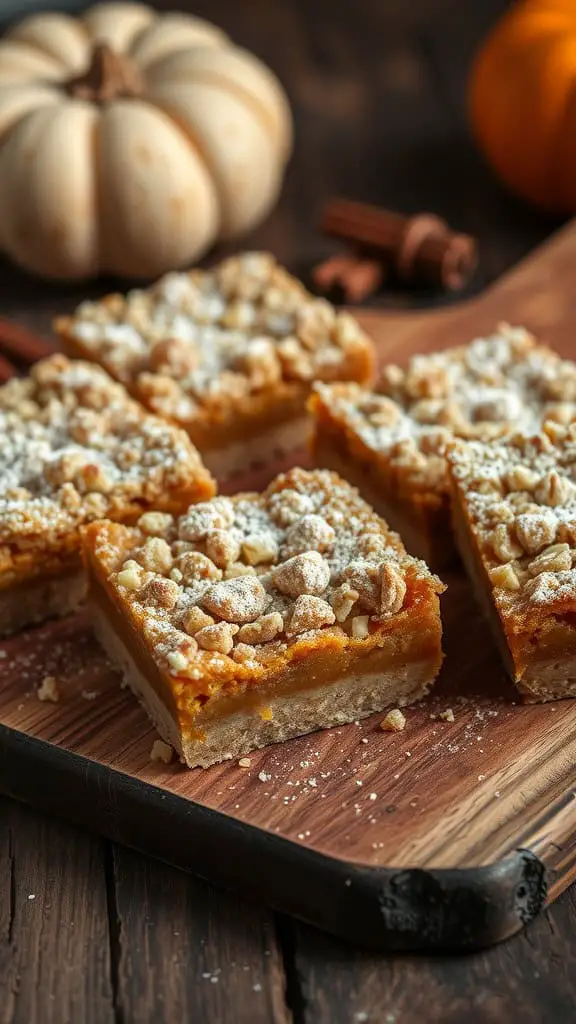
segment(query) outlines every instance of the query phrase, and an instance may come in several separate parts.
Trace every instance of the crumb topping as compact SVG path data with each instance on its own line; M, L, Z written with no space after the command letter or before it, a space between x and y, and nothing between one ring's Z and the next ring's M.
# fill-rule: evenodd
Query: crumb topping
M423 563L407 554L398 538L347 483L331 472L294 470L277 478L262 494L242 494L233 498L219 497L195 506L167 527L165 516L157 521L162 537L150 537L151 521L147 515L144 527L103 529L97 533L95 550L120 601L138 620L159 664L171 674L186 679L204 679L211 674L235 673L239 665L256 672L287 650L288 646L327 630L337 636L360 640L371 636L381 622L403 611L409 586L425 579L436 592L444 588ZM225 530L234 543L233 562L227 563L219 546L216 561L208 555L215 531Z
M148 414L127 395L125 389L94 365L56 355L36 364L26 379L14 379L0 388L0 568L3 543L22 548L53 547L82 523L102 517L118 518L131 503L164 503L167 491L191 486L197 478L210 482L194 446L183 432ZM154 545L166 544L160 539L165 521L161 513L148 513L141 519L143 533L153 534Z
M491 446L480 442L454 442L448 455L452 476L469 518L493 587L497 606L523 614L530 607L568 603L573 607L576 599L576 422L566 427L547 421L539 435L527 438L519 433Z
M401 469L416 487L447 490L446 447L454 437L488 441L517 430L527 434L537 432L546 419L565 425L576 415L576 364L562 359L546 347L539 345L525 329L502 325L494 335L474 340L468 345L426 355L412 356L406 370L392 364L384 369L377 392L367 392L355 384L318 384L315 388L322 403L373 451L386 454L392 465Z
M337 312L327 301L315 298L267 253L247 253L229 258L211 270L194 270L188 273L169 273L148 290L134 290L125 295L112 295L98 302L83 302L72 319L61 318L56 327L80 342L117 379L133 387L153 411L187 423L223 402L240 403L247 396L282 382L338 379L350 358L371 345L355 320L347 314Z

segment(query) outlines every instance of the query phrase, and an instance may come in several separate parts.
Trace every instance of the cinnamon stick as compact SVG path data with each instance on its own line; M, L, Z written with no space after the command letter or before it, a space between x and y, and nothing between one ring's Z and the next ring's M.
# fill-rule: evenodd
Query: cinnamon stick
M26 365L30 365L45 357L55 350L55 345L32 330L7 318L0 317L0 352L6 353L13 358Z
M378 260L362 258L344 254L331 257L313 269L312 274L313 282L319 291L327 292L336 287L341 288L345 302L361 302L380 288L384 279L384 267Z
M17 369L6 359L0 355L0 383L5 383L15 375Z
M322 214L321 226L324 233L352 245L357 258L378 260L384 271L391 270L407 283L424 283L455 291L464 287L477 266L477 243L471 236L453 232L444 220L432 214L420 214L409 218L391 211L341 198L334 198L327 203Z

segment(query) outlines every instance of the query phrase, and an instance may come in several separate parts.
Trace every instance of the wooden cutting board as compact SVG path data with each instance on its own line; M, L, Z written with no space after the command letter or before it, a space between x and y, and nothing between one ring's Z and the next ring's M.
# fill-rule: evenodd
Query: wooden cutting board
M576 700L523 707L506 679L488 630L475 605L464 576L457 572L445 577L449 589L443 598L446 661L434 697L408 712L405 732L389 735L378 727L383 715L254 753L248 770L232 762L203 771L149 762L155 734L133 697L118 687L118 679L93 640L85 613L32 631L0 645L0 790L273 905L359 943L390 949L464 950L487 945L514 933L576 877ZM576 224L570 225L477 299L428 313L364 312L359 317L376 340L383 358L405 359L409 354L454 344L490 330L501 320L525 324L566 355L573 354L576 319ZM39 701L36 690L46 676L56 676L62 696L57 704ZM234 481L237 487L260 486L278 465ZM439 716L451 708L454 722Z

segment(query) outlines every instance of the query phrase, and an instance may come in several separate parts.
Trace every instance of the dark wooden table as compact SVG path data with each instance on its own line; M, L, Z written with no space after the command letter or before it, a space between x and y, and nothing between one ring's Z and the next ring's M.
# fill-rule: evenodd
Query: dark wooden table
M569 891L520 936L488 952L464 958L384 957L354 949L299 923L215 889L204 882L0 798L0 1024L154 1024L161 1021L206 1024L345 1024L362 1021L394 1024L568 1023L576 1019L576 887ZM480 289L547 235L557 225L504 194L476 154L466 134L463 97L466 70L477 41L506 6L504 0L212 0L193 7L220 22L237 39L268 60L288 87L296 118L296 150L280 206L248 244L269 247L294 270L304 270L331 250L313 226L322 200L330 193L342 193L408 211L430 209L445 215L454 226L480 237L481 267L473 286ZM7 266L0 267L0 310L45 330L54 311L74 307L83 290L58 288L27 280ZM426 303L431 296L383 295L387 304ZM96 294L110 286L106 281L90 288Z

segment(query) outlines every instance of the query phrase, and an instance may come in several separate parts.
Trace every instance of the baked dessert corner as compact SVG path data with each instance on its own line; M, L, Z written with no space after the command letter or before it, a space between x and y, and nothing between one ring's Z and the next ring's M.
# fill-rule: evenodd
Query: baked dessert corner
M527 437L518 434L496 444L458 441L450 446L448 458L453 497L453 522L459 548L479 601L487 615L508 672L527 701L543 701L576 696L576 423L567 426L547 421L538 435Z
M316 465L334 469L357 485L364 496L403 538L408 549L438 571L456 560L456 551L450 526L450 490L446 461L447 445L455 438L489 441L516 431L537 432L546 419L566 423L576 415L576 365L538 343L526 330L502 325L491 336L451 349L411 357L406 368L394 365L385 366L375 392L351 383L320 383L315 386L310 402L314 420L313 453Z
M86 593L80 553L80 525L102 517L131 523L150 507L176 512L214 494L214 483L186 434L147 412L129 397L125 389L95 365L55 355L36 364L27 378L15 379L0 387L0 637L51 617L60 617L76 609Z
M270 461L274 456L303 447L309 426L305 403L313 380L355 380L366 384L373 378L375 357L372 343L349 313L337 312L326 300L315 298L267 253L246 253L227 259L213 269L168 274L147 290L133 290L125 296L111 295L98 302L83 302L73 317L59 317L54 324L68 353L98 362L150 410L186 429L209 468L221 481L257 462Z
M297 469L277 478L262 494L242 494L201 503L179 517L147 513L134 528L101 521L84 530L85 556L90 582L90 602L97 635L161 733L190 768L246 755L253 749L420 699L434 682L442 660L438 593L444 588L422 563L407 555L400 541L343 479L325 471L307 472Z

